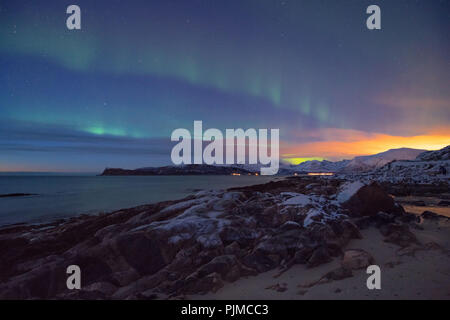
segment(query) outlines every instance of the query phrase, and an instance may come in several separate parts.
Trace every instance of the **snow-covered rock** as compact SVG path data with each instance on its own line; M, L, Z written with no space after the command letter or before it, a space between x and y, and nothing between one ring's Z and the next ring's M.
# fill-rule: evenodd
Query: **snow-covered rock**
M434 151L428 151L424 152L417 156L416 160L419 161L441 161L450 160L450 145L442 149Z
M356 181L352 182L348 182L341 186L340 190L336 197L339 203L343 203L347 201L354 195L359 191L359 189L365 185L363 182L359 181Z

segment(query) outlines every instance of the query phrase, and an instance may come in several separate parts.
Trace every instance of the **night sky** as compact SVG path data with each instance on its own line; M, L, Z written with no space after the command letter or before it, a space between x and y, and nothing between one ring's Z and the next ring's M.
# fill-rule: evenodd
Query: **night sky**
M282 158L297 162L305 158L322 158L336 160L403 147L438 149L450 143L450 1L314 0L300 1L239 0L81 1L48 1L0 0L0 171L100 171L105 167L131 168L169 164L171 147L170 136L175 128L193 129L193 120L202 120L204 128L280 128ZM382 30L366 29L366 7L372 4L381 6ZM67 30L66 7L76 3L81 9L82 30Z

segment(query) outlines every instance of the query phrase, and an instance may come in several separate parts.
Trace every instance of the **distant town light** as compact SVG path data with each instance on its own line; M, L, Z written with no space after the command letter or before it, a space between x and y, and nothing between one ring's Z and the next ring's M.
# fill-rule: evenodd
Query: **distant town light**
M311 176L330 176L334 175L334 173L328 172L322 172L318 173L312 172L310 172L306 175Z

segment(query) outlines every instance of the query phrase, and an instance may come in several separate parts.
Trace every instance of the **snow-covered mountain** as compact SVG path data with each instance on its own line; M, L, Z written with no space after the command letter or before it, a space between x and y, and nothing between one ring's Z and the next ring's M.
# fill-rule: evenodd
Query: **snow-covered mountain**
M405 148L393 149L377 154L365 156L358 156L351 160L345 160L334 162L325 160L321 161L316 160L308 161L295 165L280 163L280 167L279 174L283 175L304 172L331 172L344 175L348 177L349 175L370 177L371 178L377 177L383 180L401 179L423 173L426 177L431 176L440 176L443 171L445 176L450 170L450 146L436 151L428 151L419 149ZM258 172L262 165L252 165L245 164L231 166L252 172Z
M420 154L413 160L395 160L388 163L383 166L367 172L356 171L352 172L346 172L341 174L343 178L350 180L387 182L394 183L417 183L421 184L440 183L450 183L450 145L440 150L424 152Z
M315 160L310 160L312 161L307 161L295 166L291 166L291 170L294 172L338 172L347 166L350 160L345 160L334 162L325 160L321 161Z
M293 172L332 172L336 173L341 172L365 172L379 168L392 161L397 160L414 160L418 155L423 154L425 150L405 148L401 148L399 149L393 149L373 155L363 156L358 156L351 160L345 160L334 162L325 160L321 161L315 160L307 161L295 166L292 165L288 168L284 168L285 170L289 170Z
M347 172L363 171L367 171L375 169L380 168L390 162L396 160L414 160L419 155L425 152L426 150L415 149L407 148L402 148L398 149L391 149L387 151L373 155L356 157L345 166L343 170Z

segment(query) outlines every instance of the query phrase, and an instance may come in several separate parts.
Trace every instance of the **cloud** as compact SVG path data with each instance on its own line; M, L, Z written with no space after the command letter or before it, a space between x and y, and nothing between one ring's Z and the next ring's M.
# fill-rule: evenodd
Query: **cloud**
M324 157L332 160L336 160L346 158L352 158L356 156L373 154L385 151L389 149L400 148L404 147L420 149L434 150L442 148L450 144L450 128L442 127L429 131L429 133L413 136L397 136L379 133L374 133L370 134L362 131L341 129L333 128L319 129L310 133L310 135L319 141L296 143L284 143L281 151L282 157L319 157ZM335 134L334 138L330 135Z
M450 105L450 98L421 97L399 96L392 96L381 99L379 102L386 105L407 110L415 109L419 109L425 111L433 111L446 110Z
M43 125L30 122L14 121L10 122L0 121L0 151L4 154L9 154L13 152L26 152L65 153L69 152L74 153L97 154L114 154L141 155L145 156L152 155L170 155L171 146L169 138L137 138L116 136L105 134L106 135L91 134L74 129L69 126L53 125Z

